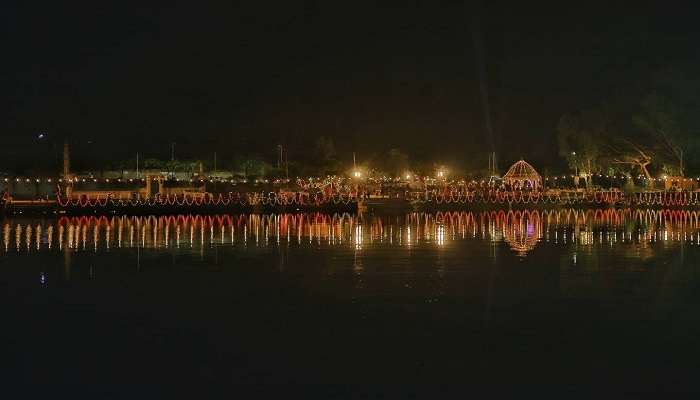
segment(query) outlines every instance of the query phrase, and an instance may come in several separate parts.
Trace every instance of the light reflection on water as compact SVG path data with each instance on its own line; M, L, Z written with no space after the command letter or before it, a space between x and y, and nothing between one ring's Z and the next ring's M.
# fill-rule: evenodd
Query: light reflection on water
M3 252L36 252L60 250L101 252L116 248L168 249L173 248L203 249L218 246L246 246L264 247L286 245L351 247L358 252L371 246L396 247L433 246L437 248L447 247L459 241L472 240L494 243L505 243L517 256L524 257L542 242L563 245L581 245L606 244L610 246L633 243L645 246L660 242L687 242L700 245L700 213L693 211L671 210L580 210L569 209L545 211L505 211L437 213L414 213L401 216L361 216L346 214L295 214L200 216L163 216L63 217L57 220L8 219L2 222Z
M152 377L151 371L168 371L167 382L195 377L202 359L213 360L213 369L224 371L240 359L245 373L256 356L267 366L290 365L282 374L297 373L299 360L310 360L302 375L321 376L319 368L342 371L330 379L337 382L373 367L364 377L367 381L394 372L393 381L420 381L428 370L462 383L465 365L488 366L488 377L518 381L526 370L550 383L552 374L561 373L560 379L582 376L587 385L593 372L602 368L601 377L617 378L625 370L636 385L645 372L669 383L685 372L691 379L698 356L700 281L696 260L700 253L700 212L632 209L424 213L391 216L310 214L32 219L26 217L1 220L0 286L8 292L3 330L9 333L5 341L39 365L49 365L45 377L66 369L82 379L98 361L118 366L109 374L120 377L136 365L147 365L138 375ZM172 375L191 365L186 378Z

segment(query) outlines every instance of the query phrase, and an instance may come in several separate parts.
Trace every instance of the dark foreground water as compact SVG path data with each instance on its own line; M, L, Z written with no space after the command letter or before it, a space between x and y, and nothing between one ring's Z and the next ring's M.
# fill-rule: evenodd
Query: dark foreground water
M700 225L697 213L674 211L562 211L513 213L495 212L361 216L315 214L44 219L16 218L3 220L0 254L1 327L3 380L14 383L83 384L95 386L243 383L404 383L443 382L468 383L484 388L612 388L635 391L692 391L700 369Z

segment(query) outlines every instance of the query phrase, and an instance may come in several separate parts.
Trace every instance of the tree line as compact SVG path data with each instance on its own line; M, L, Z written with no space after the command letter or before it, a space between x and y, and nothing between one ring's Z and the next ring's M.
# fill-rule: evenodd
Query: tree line
M648 179L660 175L677 176L692 176L700 171L700 123L696 95L700 86L700 81L677 69L667 69L653 77L649 86L645 91L630 93L618 92L588 108L573 111L561 116L556 127L559 154L567 163L570 169L585 177L598 173L634 176L640 175Z

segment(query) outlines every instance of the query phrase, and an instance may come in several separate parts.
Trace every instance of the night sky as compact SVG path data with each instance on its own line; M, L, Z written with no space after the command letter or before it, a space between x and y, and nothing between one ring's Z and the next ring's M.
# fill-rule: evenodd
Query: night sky
M204 157L217 149L223 159L239 152L256 153L273 161L277 142L288 145L291 158L309 151L318 135L334 137L340 158L350 160L355 150L361 159L398 147L415 159L459 163L466 159L486 158L490 143L479 80L478 37L481 43L494 146L504 163L522 157L539 164L556 162L556 123L563 113L589 107L620 90L644 92L654 73L677 64L696 70L698 33L694 10L668 7L651 8L635 4L594 6L587 2L577 6L561 4L538 7L491 2L484 6L452 2L405 2L400 8L352 2L251 2L241 3L167 2L157 7L140 2L93 2L80 3L55 2L6 4L0 16L6 40L2 60L2 154L32 154L34 138L43 131L59 143L66 135L107 159L130 158L137 149L146 157L170 157L170 142L177 142L177 157Z

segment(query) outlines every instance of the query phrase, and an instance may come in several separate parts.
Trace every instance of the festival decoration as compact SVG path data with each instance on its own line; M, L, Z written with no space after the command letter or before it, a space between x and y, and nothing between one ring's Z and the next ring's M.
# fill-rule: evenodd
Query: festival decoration
M514 163L503 177L503 180L505 184L518 189L538 189L542 187L542 178L530 164L522 159L515 163Z
M336 193L328 195L322 192L316 193L299 192L291 193L262 192L238 193L229 192L226 195L222 194L214 195L207 193L172 195L156 195L152 197L142 199L138 198L134 199L115 198L109 195L105 196L99 195L93 198L83 196L79 198L63 197L60 193L56 195L58 205L64 208L71 207L91 208L103 207L176 206L184 207L199 206L209 207L214 206L255 206L259 205L266 206L298 206L349 205L357 202L357 193Z

